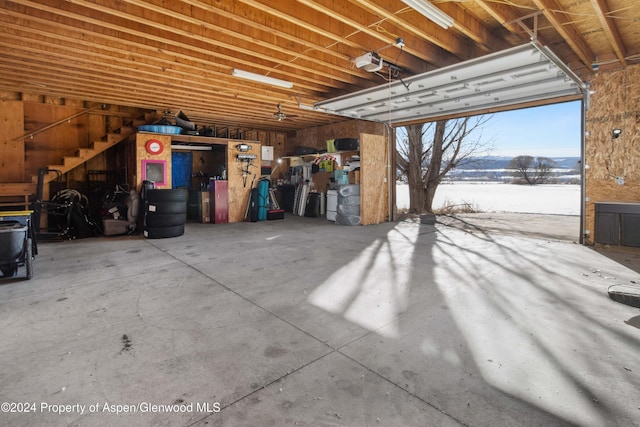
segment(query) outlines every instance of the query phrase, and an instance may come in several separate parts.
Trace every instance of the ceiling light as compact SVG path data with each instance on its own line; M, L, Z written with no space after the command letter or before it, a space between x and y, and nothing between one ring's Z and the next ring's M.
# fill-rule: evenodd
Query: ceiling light
M442 11L427 0L401 0L406 4L426 17L443 28L447 29L453 25L454 19Z
M213 147L209 145L207 146L186 145L172 144L171 149L183 150L200 151L208 151L213 150Z
M264 83L285 88L292 88L294 83L287 81L283 80L274 78L267 76L246 71L237 69L232 69L232 76L243 78L257 82Z

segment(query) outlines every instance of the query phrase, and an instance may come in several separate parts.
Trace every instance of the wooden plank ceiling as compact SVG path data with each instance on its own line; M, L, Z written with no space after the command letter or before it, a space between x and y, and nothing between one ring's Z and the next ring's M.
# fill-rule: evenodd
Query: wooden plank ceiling
M288 131L340 121L345 119L301 108L323 100L456 63L525 43L532 38L547 46L578 75L586 79L592 72L638 64L640 57L640 0L432 0L433 4L455 19L450 29L441 28L399 0L18 0L1 0L0 5L0 90L23 92L166 111L170 115L182 110L196 124ZM293 82L291 89L250 82L231 75L236 68ZM387 64L374 74L355 67L354 58L375 50ZM279 121L273 117L279 103L287 118ZM400 36L406 45L401 49L393 45Z

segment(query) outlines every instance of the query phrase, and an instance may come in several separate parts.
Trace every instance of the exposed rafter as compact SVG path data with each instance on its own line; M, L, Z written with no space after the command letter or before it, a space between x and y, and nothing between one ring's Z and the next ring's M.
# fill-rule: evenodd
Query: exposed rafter
M640 36L630 24L640 20L640 2L621 0L511 0L507 2L490 0L429 0L454 20L453 26L445 30L399 0L279 0L240 0L233 2L205 0L132 0L115 2L111 0L5 0L0 3L0 92L22 92L161 110L181 110L205 124L228 123L239 126L287 131L325 124L344 119L310 110L298 110L298 105L307 105L446 67L528 42L531 38L548 47L582 77L597 63L600 70L637 64L640 60ZM392 45L398 37L403 39L405 46L381 51L385 67L375 73L355 66L355 58ZM244 81L230 74L236 68L293 82L293 88L277 88L261 83ZM284 111L296 110L296 121L274 121L270 110L280 102Z

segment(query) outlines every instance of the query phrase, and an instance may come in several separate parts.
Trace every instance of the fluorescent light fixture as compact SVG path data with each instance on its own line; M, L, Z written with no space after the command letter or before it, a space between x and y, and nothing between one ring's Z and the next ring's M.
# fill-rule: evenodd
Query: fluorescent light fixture
M409 6L443 28L447 29L453 25L454 19L435 6L427 0L402 0L402 2Z
M200 151L208 151L213 150L213 146L201 146L181 145L177 145L171 144L171 149L183 150Z
M294 83L287 81L283 80L274 78L267 76L246 71L237 69L233 69L232 74L233 76L242 78L275 86L286 88L292 88Z

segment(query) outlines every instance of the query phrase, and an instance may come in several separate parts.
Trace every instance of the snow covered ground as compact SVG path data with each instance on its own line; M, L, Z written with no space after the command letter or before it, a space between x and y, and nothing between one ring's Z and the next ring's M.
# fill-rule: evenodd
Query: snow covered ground
M580 215L580 185L537 185L533 186L498 183L457 183L443 183L438 187L435 198L433 208L437 209L446 205L453 205L467 203L477 210L483 212L539 213L543 214ZM407 209L409 205L409 197L408 186L397 182L397 209Z

